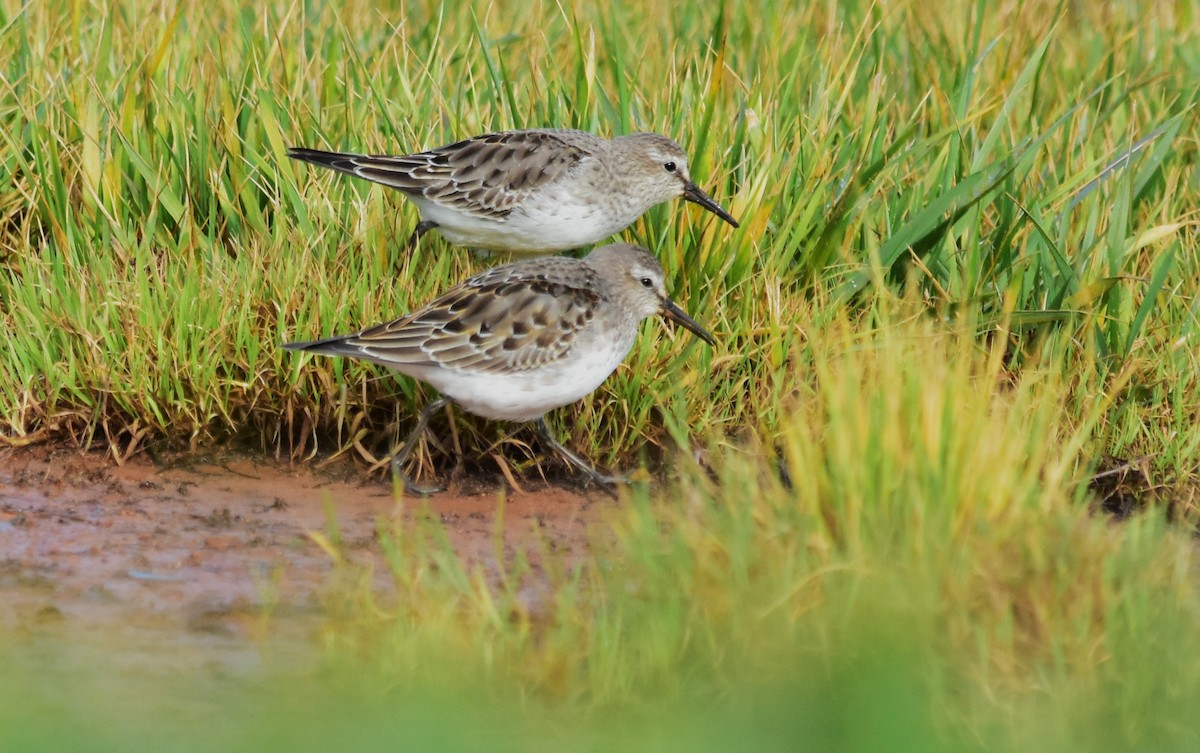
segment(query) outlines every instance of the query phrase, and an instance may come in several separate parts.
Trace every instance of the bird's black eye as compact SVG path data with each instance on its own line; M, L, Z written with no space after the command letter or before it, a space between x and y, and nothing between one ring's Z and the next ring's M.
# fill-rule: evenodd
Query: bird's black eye
M676 171L676 164L673 162L666 162L663 166L667 172L672 172L672 173Z
M653 283L652 279L647 277L643 277L640 281L644 288L650 289L653 287Z

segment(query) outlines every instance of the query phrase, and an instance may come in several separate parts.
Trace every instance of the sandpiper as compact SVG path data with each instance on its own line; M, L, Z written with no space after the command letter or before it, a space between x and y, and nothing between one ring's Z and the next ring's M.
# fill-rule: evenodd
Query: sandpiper
M586 132L564 129L534 129L485 134L425 152L399 156L371 156L291 147L287 156L400 189L417 205L421 219L408 243L415 244L424 233L435 228L452 244L516 255L538 255L582 247L606 239L632 224L651 207L681 196L704 207L736 228L736 220L691 180L686 155L678 143L655 133L639 133L606 140Z
M314 341L286 343L284 348L370 360L432 385L442 396L425 407L400 450L392 458L392 472L409 491L427 495L441 489L416 486L404 473L405 463L432 415L450 402L485 418L533 423L541 439L592 480L608 485L622 480L602 473L554 439L545 421L546 412L573 402L595 390L619 365L633 345L640 321L654 314L674 320L711 345L716 341L666 295L663 268L647 250L627 244L613 244L598 249L582 259L554 256L519 261L492 268L457 285L431 303L404 317L351 334Z

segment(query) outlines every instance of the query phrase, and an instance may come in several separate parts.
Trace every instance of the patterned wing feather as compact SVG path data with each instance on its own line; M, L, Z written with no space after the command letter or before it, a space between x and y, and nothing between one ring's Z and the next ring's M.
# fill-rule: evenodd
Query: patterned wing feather
M556 180L589 154L585 149L549 131L532 130L486 134L421 153L396 157L342 155L338 165L326 165L480 217L501 218L506 216L533 191Z
M348 339L347 344L356 347L364 356L402 370L404 365L433 366L485 373L529 371L558 361L569 354L580 333L593 321L599 298L590 285L595 281L586 275L575 281L543 275L509 276L499 267L453 289L427 307L404 318L370 328Z

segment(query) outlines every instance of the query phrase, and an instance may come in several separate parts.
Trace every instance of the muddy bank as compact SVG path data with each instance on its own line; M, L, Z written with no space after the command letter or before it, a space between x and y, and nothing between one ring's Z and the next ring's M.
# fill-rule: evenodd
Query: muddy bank
M219 672L240 672L260 664L264 653L305 654L321 614L321 595L333 566L330 558L307 534L326 530L328 505L332 505L343 541L354 558L379 558L375 532L378 521L416 514L425 504L414 500L398 507L388 484L362 477L349 465L330 473L243 457L215 458L160 467L141 457L117 466L103 454L48 448L0 450L0 631L27 644L24 653L33 661L40 645L108 649L107 644L120 645L134 665L151 657L161 671L216 665ZM583 553L589 539L588 527L615 503L599 492L591 494L531 483L522 491L508 493L504 531L506 555L535 548L539 536L564 553ZM497 480L478 480L468 493L443 493L430 498L427 509L441 518L454 549L470 561L493 565ZM388 589L386 572L380 560L377 587Z

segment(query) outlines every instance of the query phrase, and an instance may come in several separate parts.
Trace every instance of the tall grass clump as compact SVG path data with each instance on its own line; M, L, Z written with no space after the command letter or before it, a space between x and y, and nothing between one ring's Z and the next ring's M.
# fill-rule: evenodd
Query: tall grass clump
M344 621L327 634L333 654L381 679L402 699L436 688L483 688L483 703L510 703L512 688L522 688L522 708L605 718L655 703L678 709L724 709L729 721L761 701L763 718L784 711L790 735L847 735L857 715L880 713L884 731L893 711L933 742L1016 750L1182 750L1196 742L1196 728L1180 721L1195 712L1200 668L1187 639L1200 619L1192 541L1150 514L1116 528L1083 505L1098 409L1078 420L1062 410L1075 386L1044 364L1011 371L1002 343L981 346L971 325L952 328L927 320L910 301L876 313L876 324L841 316L795 347L786 372L795 388L772 445L712 447L713 469L693 468L664 490L637 489L594 530L593 553L574 566L544 548L536 572L522 553L498 574L455 558L435 518L386 526L380 533L397 591L382 598L368 584L338 591ZM1091 384L1103 397L1118 394L1122 384ZM803 389L813 374L821 389Z

